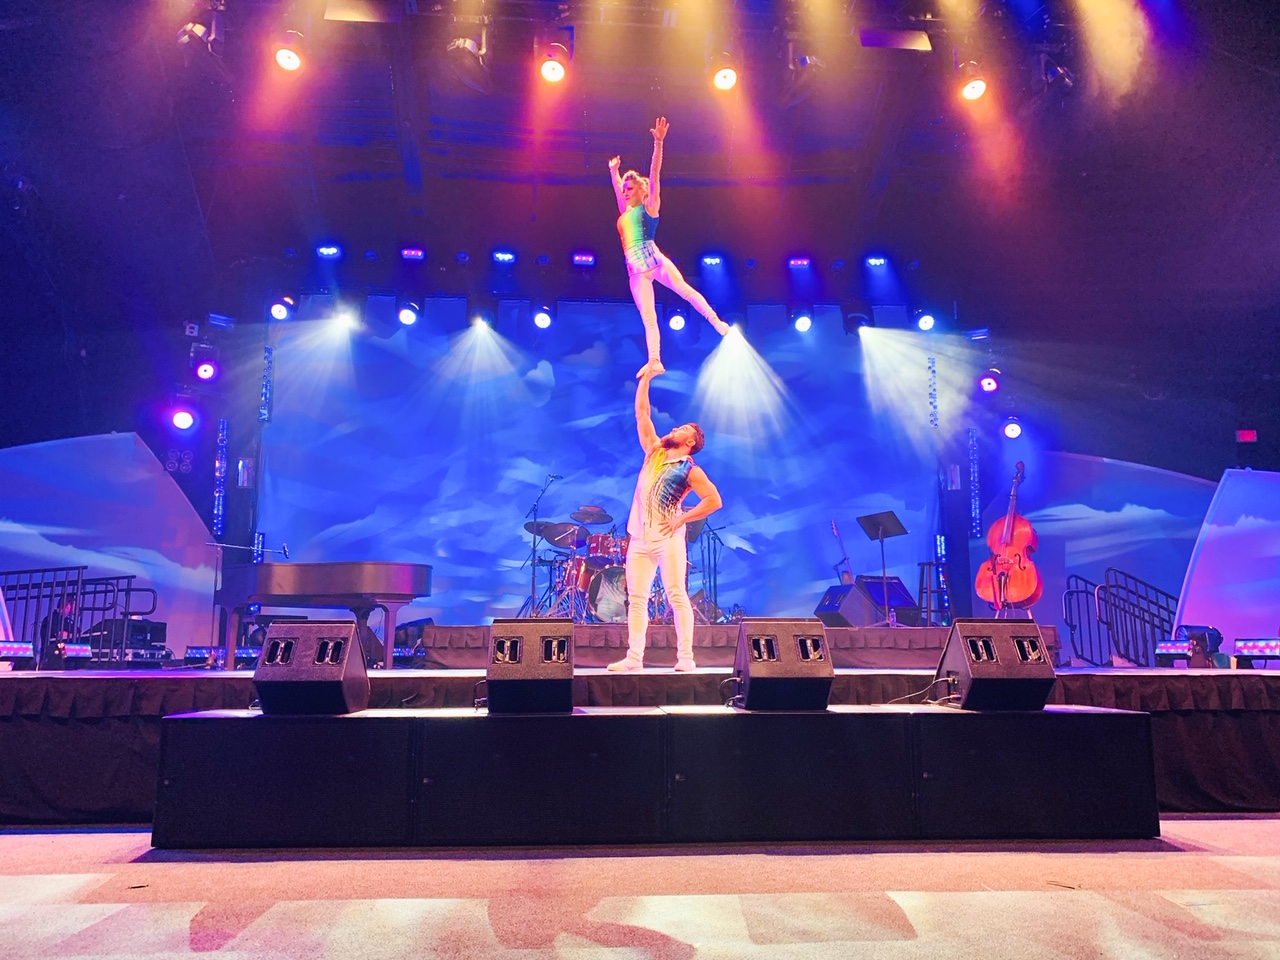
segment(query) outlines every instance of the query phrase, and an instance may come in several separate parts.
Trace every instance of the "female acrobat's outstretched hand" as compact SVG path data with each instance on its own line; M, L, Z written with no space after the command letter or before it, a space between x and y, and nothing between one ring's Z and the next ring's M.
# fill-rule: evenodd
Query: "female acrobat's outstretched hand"
M662 142L667 134L669 126L667 119L661 116L656 119L654 128L651 128L651 133L655 141Z
M608 162L608 168L612 171L616 171L620 166L620 156L613 156Z

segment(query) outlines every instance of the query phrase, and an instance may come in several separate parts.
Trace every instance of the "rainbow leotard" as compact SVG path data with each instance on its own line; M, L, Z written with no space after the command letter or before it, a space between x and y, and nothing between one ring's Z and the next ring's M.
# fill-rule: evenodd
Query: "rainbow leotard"
M649 214L643 204L629 208L618 217L617 223L629 275L633 275L646 272L659 266L661 262L661 254L654 241L658 218Z

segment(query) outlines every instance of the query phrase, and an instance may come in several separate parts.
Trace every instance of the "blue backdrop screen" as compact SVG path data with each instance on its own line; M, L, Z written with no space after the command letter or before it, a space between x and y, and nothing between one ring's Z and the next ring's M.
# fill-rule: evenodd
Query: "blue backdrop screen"
M493 331L469 326L464 300L433 300L417 324L380 337L343 327L331 299L315 297L302 305L301 320L274 324L268 333L274 350L273 417L264 432L261 527L270 542L287 541L298 560L399 560L433 565L433 595L402 615L433 616L439 624L467 624L515 614L530 592L528 514L548 475L561 474L540 500L539 518L561 522L582 505L597 504L615 519L591 532L623 529L642 455L634 423L635 373L645 359L641 324L632 304L561 303L551 329L534 329L527 302L501 302ZM793 330L780 307L751 310L746 338L720 338L695 313L679 335L663 325L665 374L652 383L653 420L660 434L690 419L702 424L707 447L696 458L722 493L725 507L710 520L724 546L717 564L719 605L757 615L808 615L835 577L841 550L831 526L837 523L855 573L880 572L880 552L854 522L862 514L894 509L912 532L887 543L888 567L915 591L918 561L931 559L937 524L937 469L931 445L928 350L895 348L878 358L895 369L870 379L859 336L846 335L836 310L819 311L806 335ZM691 546L691 593L709 585L702 541Z

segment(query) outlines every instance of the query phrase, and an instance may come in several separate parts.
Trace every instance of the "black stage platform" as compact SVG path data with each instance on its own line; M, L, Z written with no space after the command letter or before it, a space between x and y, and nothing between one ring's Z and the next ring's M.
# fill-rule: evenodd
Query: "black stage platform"
M162 716L195 711L249 708L254 699L251 673L193 670L0 674L0 823L53 825L152 822ZM1122 670L1060 670L1049 702L1151 713L1157 796L1161 810L1172 812L1280 811L1280 671ZM574 681L574 704L581 707L717 706L723 703L721 684L731 672L726 668L704 668L687 675L653 668L638 675L614 675L598 669L579 669ZM473 705L481 670L396 670L371 672L373 709L467 708ZM933 670L836 670L831 700L834 705L867 705L916 701L933 676Z
M472 710L378 710L337 717L265 717L255 711L216 711L172 716L164 719L153 843L160 848L639 844L749 841L1092 839L1144 838L1159 835L1148 714L1061 705L1037 712L965 712L941 706L836 706L824 712L743 712L724 707L587 708L560 715L490 715Z

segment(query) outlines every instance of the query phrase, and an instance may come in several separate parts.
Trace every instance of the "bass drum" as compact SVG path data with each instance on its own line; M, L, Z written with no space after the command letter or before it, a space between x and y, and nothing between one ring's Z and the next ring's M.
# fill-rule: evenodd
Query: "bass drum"
M613 623L627 622L627 593L625 567L621 565L612 565L604 568L594 575L588 589L588 605L590 613L600 622Z

